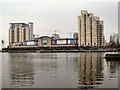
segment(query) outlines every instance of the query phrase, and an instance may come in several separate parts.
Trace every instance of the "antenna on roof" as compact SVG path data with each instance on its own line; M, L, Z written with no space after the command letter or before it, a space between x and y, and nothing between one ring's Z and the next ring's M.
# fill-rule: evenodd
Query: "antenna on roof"
M58 30L54 30L54 34L58 34L56 33L60 31Z

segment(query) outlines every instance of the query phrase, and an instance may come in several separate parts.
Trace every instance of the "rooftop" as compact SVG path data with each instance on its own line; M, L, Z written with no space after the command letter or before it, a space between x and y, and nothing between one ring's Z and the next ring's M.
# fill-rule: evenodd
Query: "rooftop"
M8 23L11 24L17 24L28 25L26 23Z

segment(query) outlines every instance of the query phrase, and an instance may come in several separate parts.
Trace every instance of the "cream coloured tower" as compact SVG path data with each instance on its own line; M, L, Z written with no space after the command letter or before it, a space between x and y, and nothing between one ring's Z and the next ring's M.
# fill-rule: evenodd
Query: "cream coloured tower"
M29 40L30 40L30 29L28 24L22 23L10 23L9 34L9 46L16 45L22 45L23 42Z
M89 13L85 10L82 10L81 12L81 16L78 16L78 33L79 31L78 36L78 45L81 46L104 46L104 39L103 41L104 35L104 28L103 21L100 21L100 18L95 16L91 13Z

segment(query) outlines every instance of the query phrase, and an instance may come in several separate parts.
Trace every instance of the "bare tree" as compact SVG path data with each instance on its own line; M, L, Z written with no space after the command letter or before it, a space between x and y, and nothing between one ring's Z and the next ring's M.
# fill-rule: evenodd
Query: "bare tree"
M2 48L4 47L4 40L1 40Z

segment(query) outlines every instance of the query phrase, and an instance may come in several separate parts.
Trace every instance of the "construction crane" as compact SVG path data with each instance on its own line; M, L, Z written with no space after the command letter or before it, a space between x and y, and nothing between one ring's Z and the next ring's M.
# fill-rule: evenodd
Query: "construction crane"
M59 34L56 33L60 30L54 30L54 34L53 32L52 37L55 39L60 39L60 38Z
M54 31L54 35L55 34L60 31L58 30L52 30Z
M58 30L50 30L51 32L55 32L51 35L56 35L58 31L59 33L59 30Z

